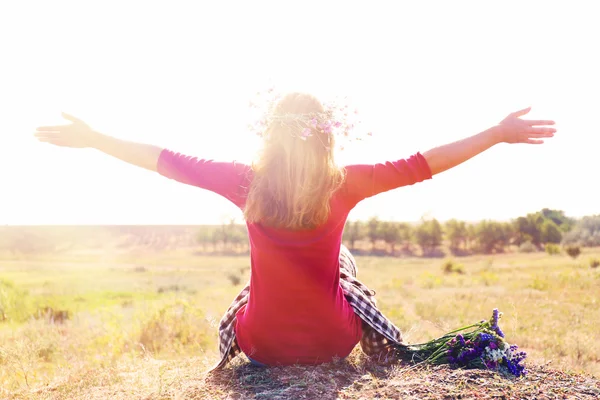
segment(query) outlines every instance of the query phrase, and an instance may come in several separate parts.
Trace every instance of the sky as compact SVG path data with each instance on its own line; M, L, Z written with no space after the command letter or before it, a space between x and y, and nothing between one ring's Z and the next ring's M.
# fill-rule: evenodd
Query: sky
M600 62L597 45L600 32L593 2L583 1L452 1L389 2L327 1L281 2L107 1L99 2L35 1L1 2L0 10L0 224L203 224L241 217L239 210L216 194L168 180L156 174L131 166L90 149L64 149L37 142L32 136L36 126L62 123L61 110L83 119L96 130L120 138L154 144L208 159L250 161L258 140L246 130L248 104L255 92L273 84L281 90L304 90L326 100L334 96L347 96L359 108L364 126L373 131L373 137L345 149L338 157L343 164L396 160L485 130L512 112L532 105L531 119L555 119L558 134L541 146L502 144L429 181L385 193L359 203L350 219L374 217L413 222L424 216L442 219L510 219L545 207L561 209L573 217L599 213L596 178L600 106Z

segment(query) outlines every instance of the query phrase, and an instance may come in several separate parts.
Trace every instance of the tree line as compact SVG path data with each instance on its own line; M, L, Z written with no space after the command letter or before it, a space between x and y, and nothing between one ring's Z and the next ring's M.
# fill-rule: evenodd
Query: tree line
M417 225L401 222L381 221L376 217L363 221L348 222L344 231L344 241L348 243L350 249L355 250L364 250L364 241L368 241L372 252L376 253L381 251L396 254L397 246L401 246L401 252L411 254L434 255L442 253L441 247L445 245L449 251L456 255L477 254L488 254L505 252L509 247L531 247L541 250L545 244L560 244L565 234L572 230L576 221L558 210L543 209L541 212L531 213L508 222L485 220L474 223L452 219L443 223L435 219L422 219Z
M404 254L430 256L443 255L446 249L455 255L482 254L500 253L513 250L530 251L543 250L546 245L575 244L582 246L600 246L600 215L585 217L578 220L567 216L563 211L545 208L540 211L528 214L509 221L484 220L474 223L453 219L443 223L434 218L422 220L416 223L386 221L373 217L366 221L347 221L343 234L343 241L353 252L380 255L395 255ZM197 238L202 251L231 252L248 252L248 243L246 227L232 220L219 226L210 226L202 227Z

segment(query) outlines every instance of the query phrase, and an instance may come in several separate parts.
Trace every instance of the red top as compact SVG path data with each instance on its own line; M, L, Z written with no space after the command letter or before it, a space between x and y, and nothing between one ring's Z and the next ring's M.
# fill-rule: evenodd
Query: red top
M291 231L266 227L259 224L247 224L250 244L251 270L250 294L247 306L237 313L236 335L239 346L246 355L259 362L269 365L316 364L330 361L335 357L346 357L362 337L361 321L346 301L339 283L339 256L343 230L348 214L361 200L392 189L431 179L431 171L424 157L419 152L408 159L369 165L351 165L346 167L346 178L343 185L331 199L331 215L325 224L311 231ZM164 149L159 158L157 171L166 177L218 193L242 209L245 205L246 191L252 178L251 168L247 165L234 162L219 162L194 158Z

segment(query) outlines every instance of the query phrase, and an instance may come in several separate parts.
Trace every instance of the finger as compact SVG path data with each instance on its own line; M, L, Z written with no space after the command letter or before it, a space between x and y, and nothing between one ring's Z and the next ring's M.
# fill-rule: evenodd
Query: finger
M41 142L50 144L63 147L68 147L67 143L63 141L55 139L49 138L39 138L38 140Z
M550 138L554 137L554 134L552 133L539 133L535 134L529 134L525 136L528 138Z
M526 108L512 113L511 116L515 117L519 117L528 114L531 109L531 107L528 107Z
M555 123L554 121L550 120L524 120L527 124L531 126L546 125L554 125Z
M551 133L555 133L557 129L553 128L537 128L529 127L531 128L527 128L526 131L528 133L536 134Z
M50 142L58 140L56 137L46 136L37 136L37 139L42 142Z
M35 131L34 136L39 137L56 137L60 135L62 133L58 132L53 132L44 131L40 132L36 132Z
M45 126L37 127L36 130L39 131L51 131L55 132L60 131L65 129L70 126L68 125L59 125L55 126Z
M71 115L64 112L62 112L62 117L72 122L81 122L81 120Z
M542 140L532 139L528 139L523 142L523 143L530 144L542 144L545 142Z

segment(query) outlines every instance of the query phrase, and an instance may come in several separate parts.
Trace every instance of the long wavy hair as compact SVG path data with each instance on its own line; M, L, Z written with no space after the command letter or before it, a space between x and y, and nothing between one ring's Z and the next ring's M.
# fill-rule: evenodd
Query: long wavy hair
M246 221L272 227L294 230L312 229L326 222L330 213L330 200L335 191L339 188L344 179L344 170L334 162L334 137L331 133L315 130L315 134L303 139L301 134L302 124L286 124L274 119L269 123L263 133L263 148L253 166L253 178L249 188L244 214ZM272 110L274 116L320 113L324 113L324 107L316 97L303 93L292 93L283 97Z

